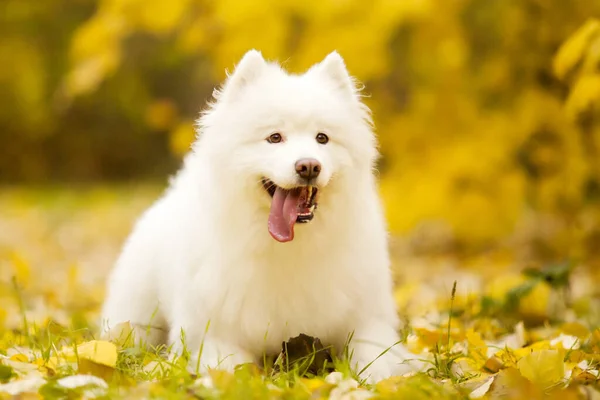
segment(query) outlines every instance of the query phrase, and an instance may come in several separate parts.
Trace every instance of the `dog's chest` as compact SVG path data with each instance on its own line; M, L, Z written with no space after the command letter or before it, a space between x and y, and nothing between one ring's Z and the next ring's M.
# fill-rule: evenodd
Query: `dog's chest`
M244 265L251 272L239 274L228 280L227 296L223 300L220 318L223 328L236 335L247 349L259 349L274 353L279 350L283 341L302 333L317 337L326 343L341 345L352 328L352 311L355 306L354 302L358 301L354 285L355 279L336 272L327 259L317 264L306 265L299 258L280 265Z

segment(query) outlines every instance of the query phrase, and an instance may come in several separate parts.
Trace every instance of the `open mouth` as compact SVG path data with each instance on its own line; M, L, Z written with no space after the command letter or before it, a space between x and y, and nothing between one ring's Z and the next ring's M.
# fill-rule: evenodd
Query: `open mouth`
M278 241L285 242L293 240L294 236L294 223L307 223L313 219L315 210L317 205L316 201L318 189L314 186L301 186L290 189L284 189L278 186L268 179L263 179L262 182L264 188L272 198L271 209L268 224L269 231L272 237Z

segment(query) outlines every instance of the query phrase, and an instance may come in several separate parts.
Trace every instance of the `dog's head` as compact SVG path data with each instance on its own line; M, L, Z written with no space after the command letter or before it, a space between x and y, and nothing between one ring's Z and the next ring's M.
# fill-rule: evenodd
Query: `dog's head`
M340 55L336 52L331 53L320 63L315 65L302 75L288 74L275 64L266 62L258 51L252 50L246 54L229 77L221 90L215 91L215 102L200 120L201 136L198 146L209 150L224 162L222 166L237 180L250 185L250 190L259 190L266 207L270 204L268 227L272 237L281 242L291 241L294 236L294 224L312 221L319 198L327 195L327 186L332 182L370 173L377 153L368 110L360 101L360 97Z

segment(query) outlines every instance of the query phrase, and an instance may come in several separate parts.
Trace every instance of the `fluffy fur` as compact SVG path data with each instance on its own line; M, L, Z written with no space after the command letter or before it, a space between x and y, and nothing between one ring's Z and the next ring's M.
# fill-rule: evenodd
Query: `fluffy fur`
M109 279L108 294L103 311L103 330L108 336L115 325L128 320L136 329L136 334L154 345L163 341L182 351L182 331L189 351L196 356L202 346L200 368L233 368L236 364L261 360L262 352L278 354L282 342L301 333L321 338L322 342L341 350L352 332L351 361L358 371L376 359L364 374L373 380L408 371L407 353L399 344L377 360L378 355L398 341L398 319L393 299L385 222L377 193L373 169L377 154L369 110L363 105L341 57L335 51L304 74L292 76L254 51L247 52L220 91L215 91L215 101L199 120L197 141L165 195L144 213L130 236ZM266 230L271 201L260 180L265 177L286 189L299 185L294 163L305 156L319 160L323 167L317 181L319 199L313 222L296 226L294 241L279 244ZM284 136L283 143L272 144L264 140L275 131ZM325 132L331 140L325 145L314 140L318 132Z

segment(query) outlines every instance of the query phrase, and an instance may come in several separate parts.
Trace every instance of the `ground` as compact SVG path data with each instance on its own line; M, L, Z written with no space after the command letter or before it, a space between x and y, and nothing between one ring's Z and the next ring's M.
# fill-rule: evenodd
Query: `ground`
M406 327L401 331L409 348L432 365L427 372L389 379L370 386L353 375L344 360L333 360L338 372L309 370L305 361L287 369L244 365L233 374L215 372L206 376L195 376L182 369L183 360L166 360L159 351L143 351L125 342L111 343L97 338L98 310L103 298L105 278L136 216L151 203L160 190L156 185L138 186L123 186L4 189L0 192L0 387L0 397L99 398L313 398L358 399L371 398L561 398L600 398L598 379L600 352L600 305L594 294L594 275L582 262L547 264L528 269L507 252L488 252L464 258L447 251L414 252L415 245L396 237L392 242L398 308Z

